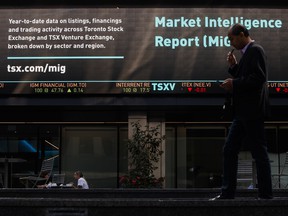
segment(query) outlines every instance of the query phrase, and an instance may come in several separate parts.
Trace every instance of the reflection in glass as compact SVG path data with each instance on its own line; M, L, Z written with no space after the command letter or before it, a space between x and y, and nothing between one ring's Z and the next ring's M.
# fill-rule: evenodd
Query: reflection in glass
M62 155L62 173L65 173L67 177L67 181L73 181L73 172L80 169L84 174L91 188L113 188L117 187L117 127L112 126L110 127L96 126L94 127L64 127L63 130Z

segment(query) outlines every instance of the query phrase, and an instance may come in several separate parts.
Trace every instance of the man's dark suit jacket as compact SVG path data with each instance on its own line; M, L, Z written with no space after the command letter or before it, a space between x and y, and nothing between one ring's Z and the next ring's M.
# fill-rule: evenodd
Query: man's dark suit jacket
M250 120L264 118L269 115L269 96L267 82L268 73L267 69L266 56L262 47L259 45L253 42L250 43L240 61L240 62L229 69L229 73L233 76L233 91L232 102L234 114L234 117L241 119Z

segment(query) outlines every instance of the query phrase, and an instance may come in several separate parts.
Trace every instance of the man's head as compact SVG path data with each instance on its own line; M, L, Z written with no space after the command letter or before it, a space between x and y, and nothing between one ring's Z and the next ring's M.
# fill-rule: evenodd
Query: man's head
M228 37L230 41L231 46L235 47L237 50L241 50L242 49L250 42L251 42L251 39L249 35L249 32L246 27L240 24L236 24L232 26L231 26L228 32Z
M74 173L74 177L77 181L78 179L83 177L83 173L81 171L77 171Z
M49 171L42 171L40 175L40 177L47 179L49 179Z

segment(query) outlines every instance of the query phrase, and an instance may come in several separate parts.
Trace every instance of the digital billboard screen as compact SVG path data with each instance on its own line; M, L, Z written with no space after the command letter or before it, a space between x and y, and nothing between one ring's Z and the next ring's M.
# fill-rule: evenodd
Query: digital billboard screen
M267 54L269 65L269 87L271 94L288 94L288 9L196 8L110 8L72 9L62 8L60 9L1 9L0 17L1 21L0 38L0 95L49 95L54 94L66 95L70 94L91 95L95 94L108 95L129 95L170 94L174 95L185 94L189 95L224 94L224 90L219 87L219 83L228 77L226 57L231 48L227 35L228 28L235 23L242 23L249 29L252 39L263 46ZM241 58L240 53L236 51L237 59Z

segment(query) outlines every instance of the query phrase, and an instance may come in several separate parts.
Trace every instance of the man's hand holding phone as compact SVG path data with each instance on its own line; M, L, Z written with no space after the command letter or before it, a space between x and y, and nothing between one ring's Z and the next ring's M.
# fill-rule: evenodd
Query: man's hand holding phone
M224 80L222 84L219 86L229 92L232 92L233 88L233 79L231 78L227 78L229 79Z
M233 67L236 63L237 65L237 61L235 55L233 54L234 50L233 48L227 55L227 62L229 63L230 67Z

